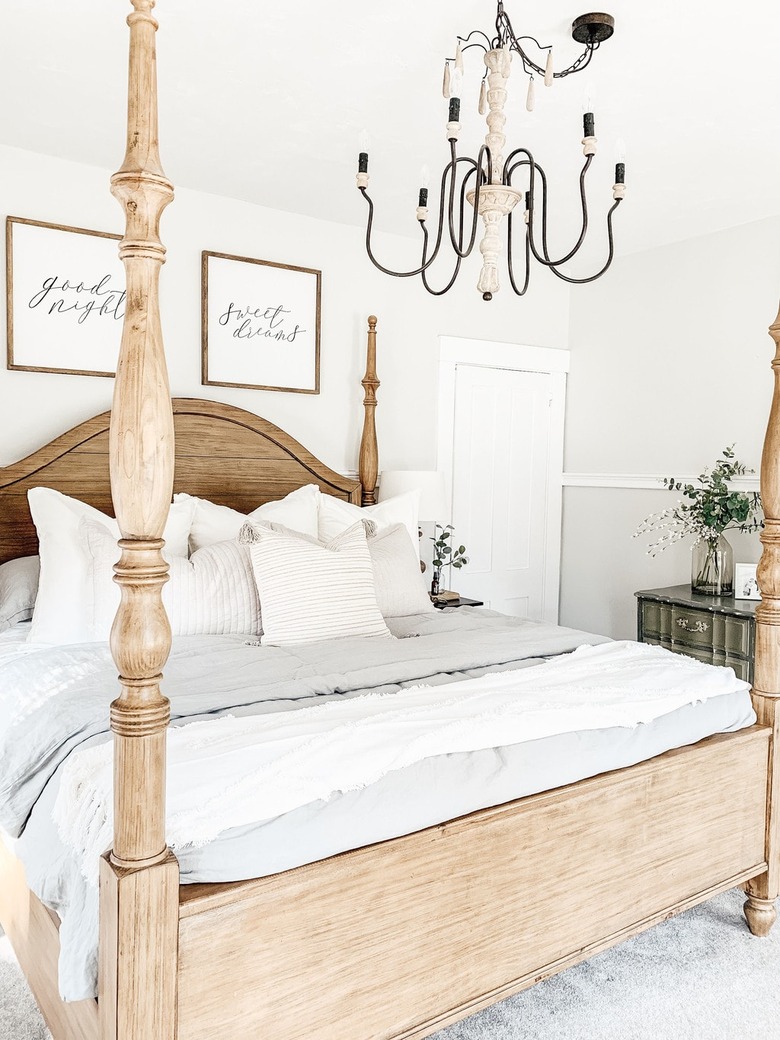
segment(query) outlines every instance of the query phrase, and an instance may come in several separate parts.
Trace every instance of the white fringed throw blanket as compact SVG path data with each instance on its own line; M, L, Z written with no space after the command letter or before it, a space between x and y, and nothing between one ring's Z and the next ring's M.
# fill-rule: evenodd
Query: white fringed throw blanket
M360 789L395 771L430 757L510 745L572 731L637 726L689 704L749 688L727 668L715 668L642 643L616 642L581 648L535 667L430 687L417 686L388 695L368 695L308 708L246 718L225 717L168 730L167 839L172 848L206 844L228 829L267 820L337 793ZM63 841L77 853L88 882L97 884L99 856L112 844L112 742L73 753L65 766L54 814Z

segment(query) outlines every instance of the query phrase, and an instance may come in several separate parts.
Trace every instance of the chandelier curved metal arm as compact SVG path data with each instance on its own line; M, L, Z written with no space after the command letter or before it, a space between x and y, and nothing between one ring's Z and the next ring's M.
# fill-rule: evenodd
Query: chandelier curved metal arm
M596 280L602 276L610 267L614 257L614 238L612 222L613 215L622 200L618 197L608 211L606 221L607 225L608 245L608 255L603 267L594 274L589 276L578 278L568 276L557 270L554 266L550 268L558 278L570 284L587 284Z
M499 288L498 261L503 251L501 224L507 216L506 246L509 277L513 292L523 296L529 287L531 259L550 269L559 279L577 285L596 280L609 268L614 257L613 214L625 194L625 164L621 155L616 163L612 205L607 214L608 259L597 273L577 279L560 271L582 248L590 224L585 181L596 151L595 120L592 111L584 114L582 144L585 161L579 175L581 223L574 245L562 257L551 259L548 241L548 182L546 173L527 148L516 148L504 159L507 88L513 55L519 55L522 71L530 76L526 108L533 108L534 72L544 76L545 86L586 67L601 43L612 35L615 21L607 14L588 14L574 20L571 35L586 48L570 66L557 72L553 71L551 46L541 45L535 37L515 34L502 0L498 0L494 38L477 29L459 38L455 57L446 60L443 93L449 100L447 131L450 155L440 179L438 220L434 248L430 251L431 235L427 226L428 206L428 182L421 177L417 214L423 236L421 263L416 269L396 272L382 265L374 255L371 242L375 204L368 194L368 146L360 150L357 183L369 206L365 248L373 264L384 273L398 278L420 275L425 289L433 295L443 295L451 288L460 272L462 261L473 252L480 217L485 227L481 243L482 267L477 287L487 301ZM475 159L456 155L461 126L460 119L464 52L475 47L484 52L485 71L480 84L479 111L487 120L487 133ZM525 198L525 270L521 289L515 276L512 231L513 209ZM433 289L427 274L441 252L445 221L455 259L454 271L443 289ZM529 40L548 54L545 69L531 59L520 42ZM524 193L511 182L516 171L525 168L528 174L528 190ZM468 237L465 201L474 207ZM537 242L534 217L540 211L540 238Z
M443 170L440 183L438 220L435 246L432 254L427 257L427 248L430 235L426 224L428 188L421 188L417 216L424 235L424 245L421 265L413 270L395 271L382 265L375 256L371 242L374 214L374 203L364 184L359 184L359 189L368 203L369 211L366 233L366 249L371 262L383 273L394 277L403 278L424 275L436 260L440 250L445 224L448 228L451 244L458 260L455 277L460 269L460 261L472 253L477 237L479 218L479 197L481 186L489 181L490 153L486 145L481 146L476 160L466 156L458 157L456 153L456 140L451 138L451 158ZM468 244L464 250L465 212L466 191L469 179L477 174L474 191L476 203L474 207ZM455 224L455 196L457 188L457 168L460 163L469 167L461 183L459 191L460 196L459 215L457 230ZM443 293L430 289L423 276L425 288L435 296ZM448 202L445 218L445 197Z
M467 257L473 249L477 236L479 212L478 201L482 184L489 181L490 159L488 148L482 145L476 161L467 157L453 158L453 175L450 181L450 203L448 211L448 220L451 244L459 260ZM479 171L482 175L476 179L475 193L476 203L474 207L469 242L464 251L462 246L465 217L466 190L470 177ZM458 163L465 163L470 167L461 182L458 233L456 242L453 207L456 183L456 168ZM451 142L453 157L455 152L455 141ZM487 156L487 167L483 168L484 157ZM426 219L418 217L423 224Z
M579 188L582 222L579 236L575 244L566 255L556 260L550 259L547 237L548 217L548 185L546 173L540 165L534 161L530 152L526 149L516 149L507 159L505 170L505 182L511 185L514 171L525 166L530 167L530 182L529 189L526 193L526 210L529 215L529 232L531 249L536 260L546 266L557 267L569 261L580 249L587 233L589 220L585 182L585 178L594 156L588 155L580 173ZM538 174L542 185L541 196L542 225L541 256L535 245L533 237L533 218L536 208L535 174ZM528 158L519 161L509 167L509 162L518 154L525 154Z
M465 215L466 193L470 179L482 168L481 163L485 149L483 145L478 160L478 165L473 165L463 178L460 188L459 213L459 222L457 243L454 239L454 230L452 216L452 209L450 209L450 233L456 255L456 264L452 275L443 289L437 290L433 289L429 283L426 272L422 273L422 280L425 288L431 295L438 296L444 295L453 285L460 271L462 260L470 254L473 249L476 239L478 211L478 207L474 206L474 215L469 243L467 247L463 249L463 234L465 226ZM425 263L428 234L424 218L420 223L424 234L423 261ZM478 196L479 190L479 178L475 191Z
M512 237L513 216L510 212L508 216L507 227L507 251L508 271L511 287L514 293L519 296L523 296L527 292L530 281L530 263L531 257L529 236L527 230L525 237L525 271L523 288L518 290L515 278L513 262Z

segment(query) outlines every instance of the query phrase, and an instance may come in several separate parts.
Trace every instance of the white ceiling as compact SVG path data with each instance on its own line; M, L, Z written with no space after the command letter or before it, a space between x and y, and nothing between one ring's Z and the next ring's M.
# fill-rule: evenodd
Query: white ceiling
M414 211L419 171L424 162L436 172L446 159L446 103L440 94L443 57L453 52L455 35L476 28L491 31L496 6L488 0L299 1L295 4L252 0L158 0L158 54L163 166L176 184L347 223L362 224L366 208L354 185L358 132L365 127L372 133L371 171L380 227L416 234ZM583 96L592 92L601 149L593 171L594 216L603 212L610 198L616 137L626 139L628 195L615 221L620 253L635 251L780 213L780 65L775 54L780 33L780 6L773 0L755 0L741 8L738 22L733 0L604 0L616 20L616 35L597 52L591 70L537 90L537 110L531 118L524 111L525 83L514 70L507 128L510 146L528 145L551 175L553 191L563 204L557 238L563 246L577 190ZM127 35L123 20L130 3L119 0L2 0L0 143L115 169L122 159ZM567 31L572 19L586 8L575 0L505 0L515 28L555 44L558 65L570 62L579 50ZM463 151L475 155L481 131L475 102L482 70L477 50L467 54Z

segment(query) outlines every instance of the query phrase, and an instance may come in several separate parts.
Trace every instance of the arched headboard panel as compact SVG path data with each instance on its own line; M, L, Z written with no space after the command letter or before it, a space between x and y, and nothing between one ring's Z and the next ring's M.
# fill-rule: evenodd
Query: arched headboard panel
M323 492L360 505L361 483L334 472L283 430L250 412L224 404L196 399L173 399L176 439L175 492L186 492L247 513L263 502L277 499L306 484L316 483ZM47 486L78 498L113 516L109 479L108 450L109 411L76 426L26 458L4 469L0 468L0 562L37 553L37 537L25 495L30 487Z

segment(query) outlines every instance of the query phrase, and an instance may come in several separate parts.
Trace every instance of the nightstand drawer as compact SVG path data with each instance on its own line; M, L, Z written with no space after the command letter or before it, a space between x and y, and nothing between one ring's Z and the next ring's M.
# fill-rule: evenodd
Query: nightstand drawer
M753 621L747 618L741 618L723 617L724 632L722 644L728 654L748 658L752 657L753 651L752 643Z
M663 646L674 652L688 655L704 662L732 667L739 678L752 682L752 665L755 638L754 605L728 598L692 596L689 585L669 588L637 593L638 607L638 636L642 641Z
M671 610L671 623L670 636L673 642L692 648L710 648L716 652L720 651L728 656L737 656L747 658L751 656L752 620L745 618L736 618L707 612L684 609L674 606Z
M715 634L715 618L709 612L685 609L674 605L671 609L671 637L674 642L679 642L691 647L712 648Z

